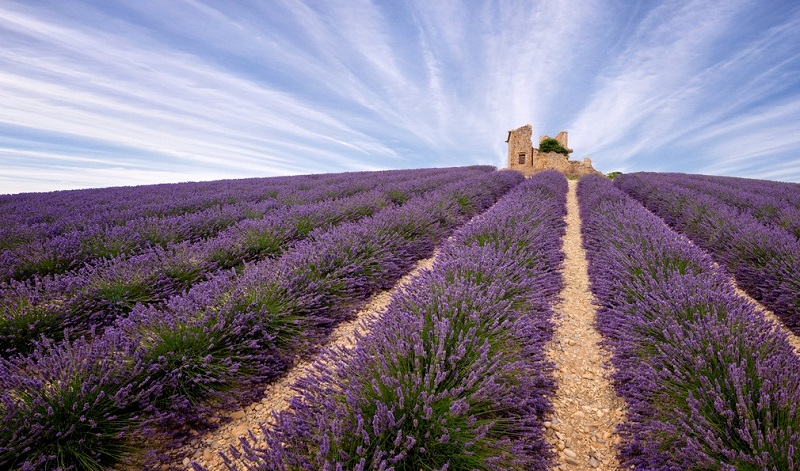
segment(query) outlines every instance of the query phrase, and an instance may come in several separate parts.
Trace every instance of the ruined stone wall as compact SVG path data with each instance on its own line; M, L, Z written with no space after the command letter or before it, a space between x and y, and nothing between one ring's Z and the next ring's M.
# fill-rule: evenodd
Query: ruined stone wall
M567 149L568 153L572 153L573 151L568 145L568 135L567 131L560 131L555 138L557 142L561 145L566 149Z
M568 153L572 153L574 151L568 147L568 131L562 131L557 134L555 138L551 138L550 136L544 135L540 136L539 141L540 145L544 140L549 139L555 139L563 148L567 149Z
M568 133L565 131L560 131L555 138L555 140L565 148L568 148Z
M568 156L554 152L540 153L538 149L531 147L532 126L529 124L508 132L508 168L519 171L528 176L549 169L554 169L559 171L569 178L579 178L584 175L595 174L602 174L593 168L590 158L586 158L581 162L569 160ZM568 146L568 135L567 131L561 131L555 138L560 144L571 152ZM545 139L549 139L549 135L540 136L540 143ZM524 156L524 164L520 161Z
M533 173L551 169L557 170L562 173L567 177L576 178L586 175L595 174L600 174L592 166L590 158L585 158L583 162L574 161L570 161L566 155L554 152L547 152L549 153L539 154L535 160L533 166Z

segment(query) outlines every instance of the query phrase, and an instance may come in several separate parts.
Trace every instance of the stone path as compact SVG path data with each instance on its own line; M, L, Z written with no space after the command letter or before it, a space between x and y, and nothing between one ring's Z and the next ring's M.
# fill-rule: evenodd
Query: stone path
M554 415L545 423L547 440L558 453L558 470L604 469L619 469L615 448L621 437L615 434L615 427L622 420L625 413L624 403L614 392L604 365L608 363L610 355L598 345L601 337L594 327L595 309L590 291L585 252L581 245L580 220L576 193L577 181L571 180L569 186L566 221L567 225L563 248L566 256L563 272L565 287L561 294L562 302L556 308L560 322L553 340L548 346L548 355L556 365L555 376L558 382L558 388L553 399Z
M173 456L181 457L173 466L165 465L165 469L183 469L192 470L191 461L195 461L210 471L227 470L219 454L220 451L227 451L231 445L239 445L239 437L247 436L249 430L259 431L261 424L269 422L273 414L288 409L290 399L295 393L291 388L292 384L306 373L317 358L302 359L298 356L290 370L276 381L268 385L261 400L229 414L222 418L223 424L217 429L191 439L189 443L180 449L173 450ZM373 296L365 307L357 313L355 319L341 324L331 333L329 347L354 348L355 332L365 333L364 322L385 312L393 294L407 284L422 270L431 267L438 253L437 250L432 257L419 261L413 270L398 281L392 289Z

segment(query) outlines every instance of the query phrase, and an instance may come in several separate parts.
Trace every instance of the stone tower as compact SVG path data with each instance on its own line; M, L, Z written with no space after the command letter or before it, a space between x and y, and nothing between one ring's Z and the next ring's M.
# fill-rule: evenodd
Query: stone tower
M533 157L533 150L531 141L532 135L532 127L529 123L523 126L514 130L508 131L508 137L506 141L508 144L508 158L509 168L514 168L518 166L531 166Z

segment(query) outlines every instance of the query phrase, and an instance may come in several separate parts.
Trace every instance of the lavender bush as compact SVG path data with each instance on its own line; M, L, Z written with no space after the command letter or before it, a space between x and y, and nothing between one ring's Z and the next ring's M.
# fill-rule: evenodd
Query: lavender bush
M626 174L614 182L622 189L641 201L644 205L698 245L709 251L720 264L726 267L742 289L769 308L796 334L800 334L800 240L779 227L766 226L750 214L722 202L717 198L667 182L658 174Z
M128 187L64 191L13 195L0 195L0 248L11 248L20 243L46 239L71 232L86 230L97 226L110 227L127 225L142 218L168 218L172 216L184 216L237 203L250 203L274 199L283 200L285 195L329 186L321 195L323 199L340 197L353 194L352 180L362 180L361 190L372 188L370 180L400 180L407 178L415 179L451 173L453 168L369 172L360 172L230 180L196 183L150 185ZM460 167L457 171L491 172L494 168L487 166ZM336 187L342 184L346 185L342 190Z
M592 291L601 306L596 323L613 355L611 360L616 370L612 377L617 392L628 404L628 420L619 427L623 440L620 451L623 465L642 470L714 469L723 470L751 469L794 470L800 462L800 363L784 333L736 294L726 275L714 266L711 258L601 177L586 177L580 181L578 190Z
M279 258L245 265L240 275L226 270L159 307L138 305L129 316L90 341L67 341L57 344L46 341L39 343L30 355L3 361L7 371L14 372L7 388L0 392L0 400L10 419L0 424L0 437L7 437L3 450L11 455L40 447L47 450L48 437L70 435L76 442L98 440L91 449L100 452L105 444L116 451L87 458L104 466L117 461L124 450L115 448L115 440L169 426L173 432L186 422L200 422L211 401L225 402L255 394L246 388L252 382L269 380L285 368L289 360L323 338L337 322L349 316L372 292L389 286L421 257L430 254L435 244L476 211L480 211L523 179L516 172L496 172L466 179L420 196L412 197L401 207L391 208L355 223L344 223L332 229L312 231L306 239ZM24 378L24 371L45 371L62 357L61 371L81 370L82 365L101 366L106 376L88 374L79 381L86 391L107 390L102 397L121 397L119 402L107 414L110 422L93 419L90 427L83 427L85 415L64 415L63 420L51 421L36 408L25 406L14 383ZM38 455L33 467L84 467L84 455ZM77 394L75 401L77 411L90 401ZM38 432L43 421L48 423L46 436ZM126 418L117 427L114 417Z
M653 175L662 181L667 182L708 195L751 215L766 225L772 225L783 228L797 237L800 237L800 188L800 184L742 178L689 174L659 173ZM651 175L646 172L637 175Z
M298 229L299 223L312 227L328 227L345 220L351 212L356 219L365 213L374 212L390 204L380 193L368 193L338 200L279 210L261 220L237 224L241 229L222 234L208 242L173 246L170 251L158 248L151 252L135 256L95 262L72 274L0 285L0 305L7 307L6 315L0 318L0 328L25 324L24 335L0 336L0 349L7 355L28 350L32 345L25 345L24 338L31 340L43 335L59 337L62 329L67 329L74 335L84 335L91 329L98 331L131 311L136 304L158 304L212 275L218 269L239 266L243 261L277 256L293 242L307 235L308 229ZM22 329L14 327L15 332L22 333Z
M542 417L551 408L548 398L555 388L543 347L553 334L551 306L562 284L558 268L561 262L560 242L564 229L566 179L556 172L541 173L519 186L488 212L459 231L442 250L433 269L424 272L393 300L385 314L370 326L370 334L359 338L355 350L328 350L312 374L296 385L300 396L292 400L291 411L278 414L274 428L264 430L261 438L232 453L247 462L252 469L450 469L546 469L553 457L542 437Z
M313 233L280 259L250 265L237 277L223 276L190 290L186 296L172 299L164 309L135 311L126 324L132 330L146 329L146 334L138 336L146 340L145 352L167 342L177 349L170 355L183 360L162 373L178 383L172 389L178 393L174 398L160 400L172 410L194 411L193 406L187 406L186 397L206 391L200 384L209 381L204 367L188 372L184 363L194 355L198 360L188 360L191 364L200 364L210 352L183 346L157 336L146 326L166 324L163 319L170 319L168 328L158 330L171 336L177 325L193 326L193 333L212 325L214 332L224 332L224 338L207 343L216 347L217 361L230 367L215 380L219 390L249 383L269 380L283 370L295 353L322 341L332 328L346 318L373 293L389 287L414 265L415 261L430 254L436 243L474 212L462 213L458 201L468 187L473 195L477 212L519 182L521 177L512 172L499 172L450 185L432 193L412 199L402 206L384 211L357 223L346 223L328 231ZM180 412L177 417L183 421L195 414ZM236 353L237 362L227 363L226 357ZM484 194L496 195L481 202ZM237 387L241 394L247 394L246 388ZM198 393L190 392L197 386Z
M257 218L272 208L345 197L379 187L382 183L412 179L473 175L490 172L492 167L476 166L456 169L431 169L301 176L127 188L119 188L0 197L0 204L12 213L0 217L0 236L0 281L60 273L81 267L82 263L98 259L141 253L153 246L164 246L183 241L195 241L210 237L244 219Z
M319 187L313 200L325 195L351 194L340 198L305 204L303 198L280 195L280 199L287 201L294 198L296 206L276 207L268 214L258 219L246 219L223 231L212 239L191 244L185 243L172 245L167 249L156 247L150 252L131 257L121 256L111 260L98 260L73 273L4 284L0 284L0 306L6 308L4 315L0 316L0 350L5 356L30 351L31 341L45 335L52 339L62 338L64 328L74 336L84 335L90 330L98 331L118 318L127 314L137 303L158 304L212 275L216 270L235 267L240 268L242 263L277 256L294 242L307 236L312 229L320 229L373 214L390 205L390 198L407 200L410 196L423 194L433 188L481 173L471 167L411 179L414 171L398 174L404 178L373 180L370 185L381 184L381 190L361 191L365 185L357 178L340 183L334 187Z
M146 379L146 364L130 361L128 341L118 336L107 335L103 342L88 343L82 340L67 343L57 350L43 348L21 362L13 363L0 359L0 418L0 468L28 470L55 469L103 470L131 455L130 433L135 431L141 420L139 411L141 402L152 393L154 385ZM130 377L144 378L140 384L131 384Z

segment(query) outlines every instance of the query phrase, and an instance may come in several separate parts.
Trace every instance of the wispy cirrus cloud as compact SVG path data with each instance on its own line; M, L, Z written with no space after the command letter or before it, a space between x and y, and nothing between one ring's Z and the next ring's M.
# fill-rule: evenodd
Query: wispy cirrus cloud
M505 166L505 132L530 121L539 135L567 129L577 158L588 154L601 170L663 170L731 174L800 181L800 143L797 138L800 59L800 6L783 0L764 3L675 0L651 5L596 1L397 2L341 1L207 2L202 0L95 2L77 1L48 3L4 2L0 9L0 193L67 188L268 175L486 163Z
M584 146L600 158L628 170L647 169L693 172L714 170L723 174L730 157L715 151L726 146L733 135L714 140L715 129L757 114L779 114L796 128L800 120L800 114L780 110L784 101L776 96L786 92L792 101L799 99L797 83L790 78L800 68L800 57L791 45L800 40L798 8L786 4L772 13L781 17L781 24L757 20L768 6L755 6L749 3L726 2L722 8L718 2L672 2L680 5L666 3L650 12L641 22L624 53L602 73L602 84L571 126L586 131L578 133L576 145ZM770 119L758 119L759 125L740 131L750 136L746 139L735 138L740 153L759 140L772 140L782 132ZM800 180L800 166L782 177ZM673 13L664 15L665 7Z

